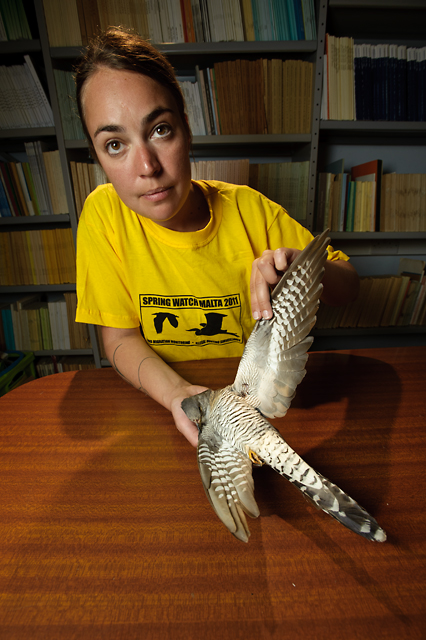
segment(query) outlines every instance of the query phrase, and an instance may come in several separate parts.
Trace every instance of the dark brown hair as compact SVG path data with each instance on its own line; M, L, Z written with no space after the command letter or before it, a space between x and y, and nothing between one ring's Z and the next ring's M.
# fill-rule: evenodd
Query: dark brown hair
M98 70L103 67L132 71L152 78L169 91L175 100L184 126L191 137L189 125L185 113L185 102L173 68L164 55L133 31L122 27L109 27L106 31L97 36L90 41L84 55L75 68L76 96L78 109L84 132L87 138L91 152L96 159L96 154L86 125L82 100L84 86L87 80Z

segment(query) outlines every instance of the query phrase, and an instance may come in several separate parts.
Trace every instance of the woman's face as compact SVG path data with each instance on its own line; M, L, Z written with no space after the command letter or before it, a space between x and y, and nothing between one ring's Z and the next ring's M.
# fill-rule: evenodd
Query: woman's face
M122 201L131 209L140 215L168 228L185 231L189 222L193 197L189 155L190 141L188 131L183 122L172 94L155 80L131 71L101 67L86 83L83 93L83 107L87 126L99 161Z

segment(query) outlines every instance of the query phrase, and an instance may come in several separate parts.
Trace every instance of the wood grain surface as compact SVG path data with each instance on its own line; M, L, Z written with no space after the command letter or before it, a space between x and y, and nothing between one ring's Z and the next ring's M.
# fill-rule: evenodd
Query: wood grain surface
M426 539L424 474L426 458L426 348L311 353L307 372L287 416L273 422L299 454L368 509L389 534L386 544L367 542L306 502L296 488L266 467L253 470L261 517L248 521L252 534L248 545L236 540L218 520L204 494L196 462L196 452L177 431L168 412L119 378L111 369L58 374L28 383L0 399L0 640L147 640L328 639L421 639L426 637ZM216 388L232 382L239 361L225 360L183 363L174 366L191 381Z

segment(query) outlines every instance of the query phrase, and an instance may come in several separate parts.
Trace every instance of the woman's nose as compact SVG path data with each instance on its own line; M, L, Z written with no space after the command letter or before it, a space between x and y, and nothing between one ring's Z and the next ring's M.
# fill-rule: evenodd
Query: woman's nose
M148 145L144 144L140 144L136 150L136 155L135 159L137 170L139 175L145 177L149 177L155 175L160 170L161 166L156 154Z

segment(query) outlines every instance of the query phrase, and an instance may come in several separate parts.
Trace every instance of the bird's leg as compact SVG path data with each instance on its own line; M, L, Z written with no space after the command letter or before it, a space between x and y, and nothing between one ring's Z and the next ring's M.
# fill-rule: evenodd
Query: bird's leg
M248 455L252 463L256 466L262 466L265 464L253 450L249 449L248 451Z
M242 383L241 388L241 397L245 397L248 393L249 391L249 387L248 383Z

